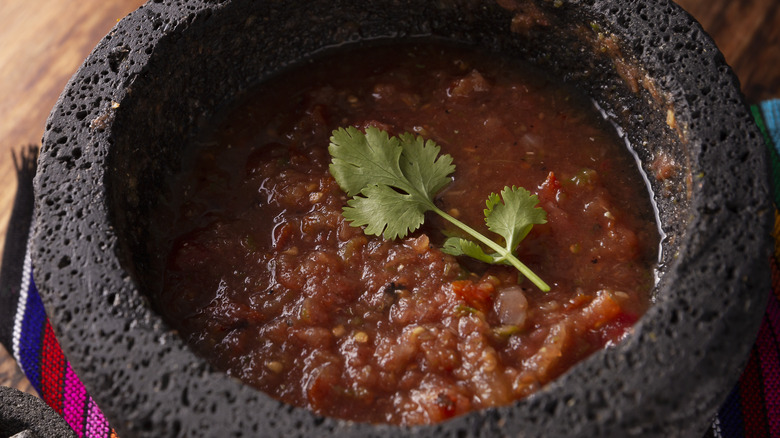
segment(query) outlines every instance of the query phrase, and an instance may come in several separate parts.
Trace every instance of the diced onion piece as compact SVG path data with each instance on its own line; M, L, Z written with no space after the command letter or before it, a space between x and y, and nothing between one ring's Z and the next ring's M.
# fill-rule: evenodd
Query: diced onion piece
M520 327L524 326L526 321L528 309L528 302L522 290L519 286L512 286L501 289L496 296L494 303L494 310L498 316L501 324Z

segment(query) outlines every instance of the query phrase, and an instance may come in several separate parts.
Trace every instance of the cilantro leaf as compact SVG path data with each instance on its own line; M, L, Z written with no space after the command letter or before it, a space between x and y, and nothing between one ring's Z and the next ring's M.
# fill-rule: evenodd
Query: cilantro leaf
M456 256L468 256L480 261L493 264L500 263L494 255L489 255L475 242L463 238L455 237L449 237L444 243L441 249L445 253Z
M398 139L394 137L390 138L387 133L378 129L369 127L365 134L353 127L333 131L328 149L332 157L332 162L329 167L330 172L348 196L355 196L368 186L374 184L381 184L390 185L404 178L399 163L400 157L403 150Z
M350 196L355 196L366 187L374 185L384 185L396 188L408 194L417 201L423 200L432 205L432 197L451 181L450 175L455 169L450 155L438 156L441 148L430 140L426 142L421 138L408 133L398 137L389 137L387 133L374 127L367 127L365 134L353 127L336 129L332 134L328 150L333 159L329 167L331 173L342 188Z
M550 287L540 278L517 258L514 251L517 245L528 233L535 223L546 223L546 212L540 208L535 208L538 201L536 196L531 194L524 189L513 187L505 187L502 191L500 196L494 193L490 194L486 203L487 207L484 211L486 223L491 231L496 232L504 237L506 246L502 247L480 233L440 210L437 213L471 235L477 240L495 252L491 254L487 253L474 242L465 244L459 240L448 239L442 248L443 252L456 256L465 255L490 263L511 265L543 291L549 291ZM504 195L506 195L503 203L501 202Z
M447 240L441 250L452 255L466 255L487 263L499 263L513 266L542 290L550 290L549 286L517 259L513 251L534 225L546 223L546 211L536 207L539 199L523 188L505 187L500 196L494 193L489 196L484 212L488 229L502 236L507 246L503 247L440 209L432 202L435 194L451 182L451 175L455 169L450 154L439 155L440 147L433 141L408 133L393 137L374 127L367 127L364 133L353 127L333 130L328 150L332 158L329 170L341 188L351 197L343 211L344 218L354 227L365 226L364 233L371 235L382 235L387 239L403 238L423 225L425 213L432 210L495 252L488 255L477 242L455 237Z
M408 194L401 193L386 185L374 185L366 186L361 192L362 196L356 196L347 202L348 206L343 209L343 216L354 226L366 226L364 232L369 235L382 235L387 239L403 238L410 232L417 230L424 221L424 213L430 209L428 204Z
M511 188L505 187L501 192L500 196L494 193L490 195L486 203L487 207L484 211L485 219L489 230L502 236L505 240L505 249L512 252L527 235L535 224L546 224L546 213L541 207L536 207L538 200L537 195L531 195L525 188L512 186Z
M403 149L400 162L402 171L408 178L410 183L419 189L421 193L428 194L431 199L440 190L451 182L450 174L454 173L455 167L452 163L452 158L448 153L439 157L440 147L432 140L424 141L422 137L408 133L400 134L401 145Z

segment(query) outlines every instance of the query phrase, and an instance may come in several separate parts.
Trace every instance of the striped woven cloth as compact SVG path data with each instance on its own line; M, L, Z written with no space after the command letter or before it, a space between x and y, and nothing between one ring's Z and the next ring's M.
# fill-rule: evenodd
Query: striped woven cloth
M780 437L780 271L777 266L780 261L780 216L778 209L780 202L780 98L763 102L752 108L755 119L765 139L771 157L772 179L774 188L775 222L773 233L775 244L771 263L773 292L769 298L764 318L761 324L756 342L750 353L747 364L738 383L732 391L714 419L712 429L708 432L708 436L719 437Z
M19 175L19 192L10 223L0 276L0 341L13 355L22 370L46 403L65 419L79 438L108 438L116 436L95 401L91 398L62 352L49 323L33 279L33 272L28 249L30 222L32 214L32 193L31 180L34 169L34 155L28 154L16 162ZM766 141L771 157L775 193L776 219L774 233L776 241L774 256L771 261L774 294L770 295L766 313L746 367L737 384L713 420L712 427L706 431L706 437L780 437L780 272L777 265L780 260L780 214L776 211L780 203L780 155L775 145L780 145L780 100L771 100L753 108L753 113Z

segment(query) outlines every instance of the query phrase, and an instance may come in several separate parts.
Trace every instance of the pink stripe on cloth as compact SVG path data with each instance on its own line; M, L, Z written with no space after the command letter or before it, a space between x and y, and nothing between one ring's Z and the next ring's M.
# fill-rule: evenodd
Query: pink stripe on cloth
M763 399L764 395L759 356L756 348L752 348L750 352L749 358L746 366L740 378L739 391L740 401L744 431L746 437L761 437L768 436L764 403Z
M111 431L107 421L94 401L90 396L88 403L88 409L86 427L86 436L90 438L109 438Z
M775 394L780 385L780 356L778 352L778 336L780 332L780 305L777 300L772 297L769 301L765 315L765 319L762 323L759 332L758 339L756 343L759 353L766 396L765 403L770 435L774 437L780 437L780 401Z
M68 362L65 375L64 399L63 416L67 423L75 431L77 438L84 438L84 420L86 416L87 403L86 405L87 397L86 391Z
M774 338L780 340L780 301L773 296L770 296L765 313L765 318L762 322L762 326L768 324L771 331L770 336L774 336Z

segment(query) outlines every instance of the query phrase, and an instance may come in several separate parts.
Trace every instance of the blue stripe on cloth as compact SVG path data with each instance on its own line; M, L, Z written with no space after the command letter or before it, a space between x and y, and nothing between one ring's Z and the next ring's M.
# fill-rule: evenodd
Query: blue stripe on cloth
M742 409L740 401L740 394L739 387L735 386L722 406L718 413L719 424L722 437L744 437L744 424L742 414Z
M775 147L780 153L780 99L762 101L760 105L766 128Z
M29 289L28 297L22 323L22 328L19 351L20 358L18 358L25 373L32 386L40 393L42 392L41 377L42 347L46 316L42 301L36 287L31 278Z

